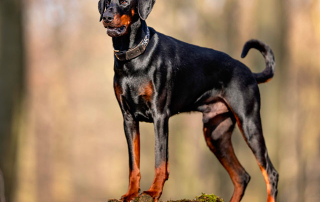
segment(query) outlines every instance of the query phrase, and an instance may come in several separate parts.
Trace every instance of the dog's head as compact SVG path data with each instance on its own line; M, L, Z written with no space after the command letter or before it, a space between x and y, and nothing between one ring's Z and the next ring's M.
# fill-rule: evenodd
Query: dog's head
M102 20L104 27L107 28L107 34L112 37L119 37L124 35L128 33L129 26L131 24L139 19L146 20L152 9L155 2L155 0L100 0L98 4L98 8L101 15L100 17L100 21Z

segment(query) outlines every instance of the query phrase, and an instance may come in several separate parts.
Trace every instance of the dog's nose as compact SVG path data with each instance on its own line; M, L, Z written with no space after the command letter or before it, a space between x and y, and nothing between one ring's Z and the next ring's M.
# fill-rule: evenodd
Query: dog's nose
M106 12L103 14L103 20L107 23L111 23L113 21L114 17L114 15L112 13Z

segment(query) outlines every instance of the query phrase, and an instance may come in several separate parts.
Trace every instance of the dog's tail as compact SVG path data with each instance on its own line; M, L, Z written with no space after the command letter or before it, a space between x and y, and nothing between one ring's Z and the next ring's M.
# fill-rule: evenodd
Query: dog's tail
M274 76L275 69L276 63L275 65L275 60L274 55L270 47L267 45L257 40L251 40L245 43L241 56L243 58L245 57L251 48L254 48L260 51L264 57L265 59L266 64L266 68L260 73L253 73L253 74L256 79L257 83L264 83L268 81Z

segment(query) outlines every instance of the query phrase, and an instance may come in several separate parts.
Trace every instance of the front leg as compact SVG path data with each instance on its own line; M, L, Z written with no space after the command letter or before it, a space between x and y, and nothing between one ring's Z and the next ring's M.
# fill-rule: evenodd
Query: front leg
M164 115L154 120L155 134L155 175L153 183L148 191L145 191L144 194L147 194L153 197L154 201L157 202L161 195L165 181L167 180L169 176L168 163L168 119L169 118Z
M138 197L140 188L140 177L141 179L140 170L140 141L139 126L139 122L135 121L132 117L131 115L124 115L124 129L127 141L128 146L129 160L129 185L128 192L120 198L122 199L120 200L126 201L130 201L135 198Z

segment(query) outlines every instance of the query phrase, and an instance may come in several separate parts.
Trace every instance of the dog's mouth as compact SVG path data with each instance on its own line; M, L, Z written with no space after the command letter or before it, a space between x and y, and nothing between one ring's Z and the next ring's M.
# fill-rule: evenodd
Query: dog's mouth
M107 34L112 37L118 37L122 35L126 32L126 27L125 25L118 27L114 27L109 25L105 27L107 28Z

